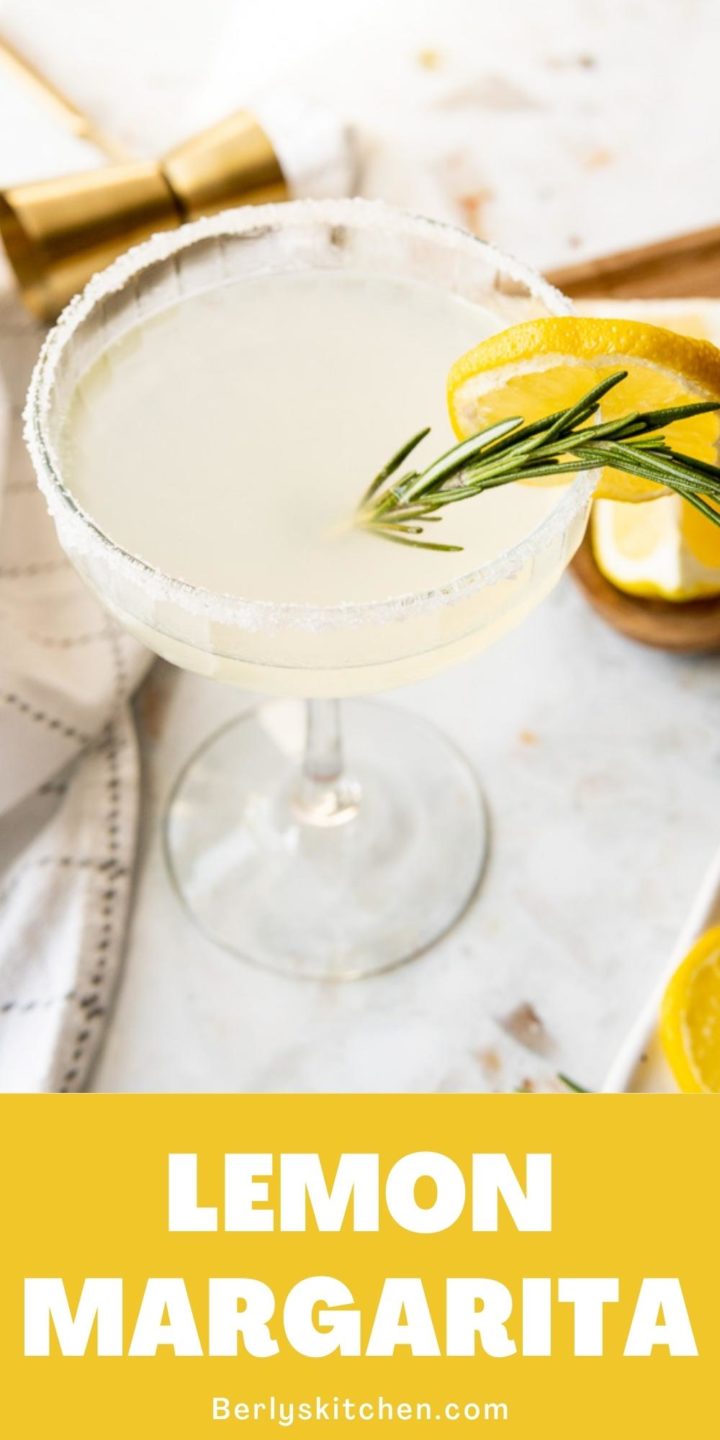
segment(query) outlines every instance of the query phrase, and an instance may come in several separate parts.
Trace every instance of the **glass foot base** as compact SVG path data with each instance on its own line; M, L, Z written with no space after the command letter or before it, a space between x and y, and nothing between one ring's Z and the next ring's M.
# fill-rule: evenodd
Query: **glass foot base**
M300 701L269 702L225 727L202 745L179 776L167 812L165 838L170 873L182 900L201 931L221 947L262 967L306 978L353 979L386 970L416 956L452 926L467 907L479 881L487 851L487 829L483 801L473 772L464 757L430 724L392 706L359 701L343 702L345 777L334 803L316 793L309 799L301 773L305 742L305 710Z

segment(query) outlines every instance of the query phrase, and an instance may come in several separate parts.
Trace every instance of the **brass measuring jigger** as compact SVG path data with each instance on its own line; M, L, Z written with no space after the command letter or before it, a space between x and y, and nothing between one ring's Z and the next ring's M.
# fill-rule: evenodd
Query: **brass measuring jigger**
M53 320L71 297L98 271L129 247L158 230L177 228L183 222L236 205L288 199L290 194L345 194L351 186L354 170L354 148L350 131L324 110L287 96L262 101L260 117L240 109L172 149L159 160L135 160L9 42L0 37L0 60L51 107L63 126L104 153L110 163L103 168L0 189L0 236L27 306L40 320Z
M125 161L87 172L0 189L0 235L29 309L42 320L52 320L87 280L124 250L157 230L174 228L189 219L242 203L259 203L287 198L287 186L280 162L267 135L250 112L239 111L183 143L157 161Z

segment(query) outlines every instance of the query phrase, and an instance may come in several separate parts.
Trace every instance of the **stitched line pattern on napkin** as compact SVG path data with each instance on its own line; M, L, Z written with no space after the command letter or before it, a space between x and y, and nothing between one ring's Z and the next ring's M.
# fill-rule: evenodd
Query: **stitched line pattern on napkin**
M6 1014L11 1012L20 1013L31 1012L61 1004L66 1003L75 997L75 991L71 990L63 994L41 999L32 999L24 1002L10 1001L0 1003L0 1014Z
M49 855L30 860L16 870L8 884L0 892L0 905L5 903L25 876L35 870L49 866L56 866L60 868L93 869L111 879L121 878L128 873L128 869L113 860L100 861L91 857L77 857L66 855L53 856Z
M47 636L30 632L26 634L26 639L30 642L51 649L71 649L105 641L108 637L108 630L104 627L101 629L74 636L64 637Z
M79 1064L83 1058L84 1050L93 1033L91 1024L104 1016L105 1008L101 1001L100 990L106 978L107 961L112 941L115 917L116 885L111 881L101 893L100 932L95 954L95 968L90 977L90 991L79 1000L80 1008L85 1012L80 1029L76 1034L71 1055L71 1064L64 1074L60 1091L65 1094L79 1076ZM103 746L107 765L107 777L106 782L108 807L106 815L106 832L108 859L116 862L119 846L120 781L118 760L120 744L117 739L115 728L111 723Z
M128 686L128 679L122 647L122 636L118 627L109 616L106 621L105 632L108 643L114 674L114 699L115 708L118 709L126 697Z
M78 742L84 745L89 743L92 737L71 724L67 723L55 716L50 716L44 711L36 709L29 703L13 692L1 692L0 697L0 702L12 706L32 722L43 725L52 730L56 731L64 738Z
M48 780L36 788L35 794L39 796L44 796L55 795L62 796L67 793L70 783L66 780Z

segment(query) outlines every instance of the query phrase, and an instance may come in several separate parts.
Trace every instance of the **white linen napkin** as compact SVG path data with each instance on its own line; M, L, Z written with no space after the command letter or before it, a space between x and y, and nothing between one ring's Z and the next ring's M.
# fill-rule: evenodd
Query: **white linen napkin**
M98 1046L121 959L131 890L139 794L139 760L128 700L149 662L148 654L111 620L65 559L37 488L22 440L22 409L29 376L43 331L26 315L4 271L0 278L0 480L3 493L0 533L0 989L0 1091L48 1091L81 1089Z

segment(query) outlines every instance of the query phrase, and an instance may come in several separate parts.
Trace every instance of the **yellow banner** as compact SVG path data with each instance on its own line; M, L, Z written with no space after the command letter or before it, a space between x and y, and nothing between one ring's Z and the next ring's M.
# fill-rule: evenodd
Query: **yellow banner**
M720 1326L717 1313L717 1112L712 1098L555 1096L126 1096L1 1098L2 1166L0 1189L0 1431L8 1440L185 1437L301 1435L481 1434L488 1425L513 1436L608 1440L606 1436L709 1434L714 1424Z

